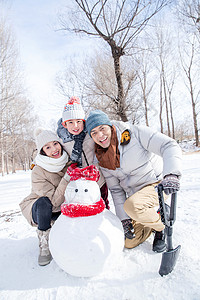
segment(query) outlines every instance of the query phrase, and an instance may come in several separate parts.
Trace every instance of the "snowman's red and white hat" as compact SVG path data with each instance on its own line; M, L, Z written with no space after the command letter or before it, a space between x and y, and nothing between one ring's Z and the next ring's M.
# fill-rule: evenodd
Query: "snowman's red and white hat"
M67 170L68 175L70 175L70 181L74 181L79 179L83 179L87 180L96 181L97 183L98 179L99 181L100 175L98 168L94 165L91 165L84 168L80 168L76 167L77 168L71 169L70 166Z
M77 203L63 203L61 206L61 211L63 215L73 218L76 217L85 217L95 215L101 213L105 208L105 204L102 198L100 198L100 200L90 205L83 204ZM79 168L73 168L75 169L68 168L67 173L71 176L70 181L73 181L81 179L86 180L94 181L98 181L100 176L99 171L96 166L92 165L89 166L81 169Z

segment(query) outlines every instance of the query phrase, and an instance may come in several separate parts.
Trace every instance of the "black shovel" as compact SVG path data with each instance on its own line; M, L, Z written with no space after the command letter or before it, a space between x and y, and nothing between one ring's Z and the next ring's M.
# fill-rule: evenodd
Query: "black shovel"
M177 193L175 193L171 194L171 195L170 215L167 219L166 211L163 194L163 188L162 184L158 184L158 194L160 209L161 220L165 226L165 230L167 243L167 251L162 254L162 259L159 271L160 276L167 275L172 272L176 263L177 259L178 258L181 246L180 245L173 249L172 242L172 237L173 229L172 227L175 221L176 215L176 211Z

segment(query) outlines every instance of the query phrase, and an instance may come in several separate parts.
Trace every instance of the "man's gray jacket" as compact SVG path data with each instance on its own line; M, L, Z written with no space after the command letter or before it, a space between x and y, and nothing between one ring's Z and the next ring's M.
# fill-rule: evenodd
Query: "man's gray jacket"
M102 172L105 178L113 199L117 216L122 220L128 218L123 208L124 203L127 197L129 197L142 188L150 184L158 182L167 174L174 174L180 177L181 175L181 159L182 153L181 149L175 140L165 135L146 126L136 126L129 123L118 121L112 121L112 124L116 127L119 146L118 146L120 153L120 167L115 170L111 170L101 167ZM130 134L130 142L126 145L120 145L121 137L122 133L126 130L128 130Z

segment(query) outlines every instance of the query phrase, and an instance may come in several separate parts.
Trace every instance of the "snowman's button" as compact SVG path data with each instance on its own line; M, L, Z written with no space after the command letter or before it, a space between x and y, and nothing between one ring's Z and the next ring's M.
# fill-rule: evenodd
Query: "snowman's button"
M78 189L75 189L75 192L78 192Z

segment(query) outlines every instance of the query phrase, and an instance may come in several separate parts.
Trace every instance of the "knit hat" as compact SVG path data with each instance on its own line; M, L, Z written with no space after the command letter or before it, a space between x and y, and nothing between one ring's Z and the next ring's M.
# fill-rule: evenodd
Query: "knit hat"
M107 125L112 126L111 122L108 117L103 111L99 110L91 111L86 121L86 127L87 131L91 137L91 130L96 127L100 125Z
M70 181L74 181L79 179L83 179L93 181L98 181L100 177L100 174L98 169L95 165L91 165L84 168L78 168L78 167L71 169L70 166L67 170L67 174L70 175ZM73 165L72 163L71 167ZM74 165L75 167L75 164Z
M60 143L62 143L61 142L57 135L53 131L44 129L45 128L40 127L35 130L34 134L36 142L36 144L38 152L43 148L43 146L47 144L48 142L57 141Z
M62 116L62 121L63 123L67 121L68 120L76 119L80 119L85 120L85 113L81 104L81 102L79 98L74 96L70 98L64 108Z

